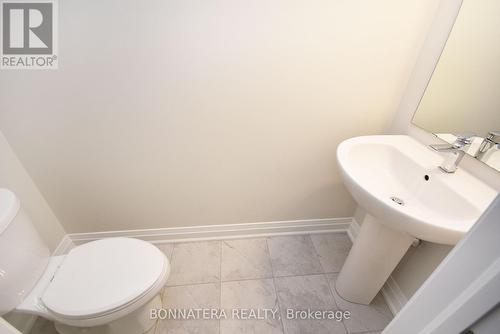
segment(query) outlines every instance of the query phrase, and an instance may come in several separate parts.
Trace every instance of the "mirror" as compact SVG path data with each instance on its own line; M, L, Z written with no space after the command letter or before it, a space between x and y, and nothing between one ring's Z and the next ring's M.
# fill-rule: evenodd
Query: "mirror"
M470 144L463 149L469 154L500 171L500 0L464 0L461 9L439 61L413 119L413 124L433 133L442 139L450 143L454 142L458 136L470 137Z

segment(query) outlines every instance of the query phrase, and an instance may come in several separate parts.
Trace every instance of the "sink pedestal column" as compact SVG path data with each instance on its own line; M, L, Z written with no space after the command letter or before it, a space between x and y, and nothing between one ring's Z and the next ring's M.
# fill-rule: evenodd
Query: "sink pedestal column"
M406 233L395 230L385 226L372 216L368 214L364 220L359 233L339 274L336 284L336 289L340 296L346 300L357 303L368 305L380 290L392 272L413 242L415 238Z

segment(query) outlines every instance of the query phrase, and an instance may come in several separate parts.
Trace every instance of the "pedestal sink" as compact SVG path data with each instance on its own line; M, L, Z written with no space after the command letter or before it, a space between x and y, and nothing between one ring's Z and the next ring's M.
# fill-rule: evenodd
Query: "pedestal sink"
M469 230L497 194L495 190L469 173L460 168L454 173L444 173L438 168L445 156L431 150L427 147L409 136L396 135L388 136L365 136L348 139L338 146L337 157L344 183L358 204L367 211L367 215L337 280L336 287L337 291L345 300L368 305L376 295L407 250L416 239L442 244L453 245Z

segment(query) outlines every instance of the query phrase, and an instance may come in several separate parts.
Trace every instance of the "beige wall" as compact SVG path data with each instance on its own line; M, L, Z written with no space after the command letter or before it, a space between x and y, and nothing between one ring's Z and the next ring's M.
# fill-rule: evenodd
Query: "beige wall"
M32 219L35 226L43 239L53 251L64 236L65 231L30 177L12 150L2 133L0 131L0 188L7 188L16 193L22 203L23 207Z
M353 136L380 133L392 118L437 5L434 0L328 1L236 1L232 0L196 1L150 1L146 4L130 0L97 2L67 0L60 2L60 69L55 71L4 71L0 77L0 127L68 232L97 231L352 216L355 204L343 186L336 167L335 150L340 141Z
M491 129L496 131L500 129L500 57L500 0L485 0L481 1L467 0L463 4L461 10L448 41L420 105L413 120L414 123L430 132L439 133L449 133L474 132L483 138Z

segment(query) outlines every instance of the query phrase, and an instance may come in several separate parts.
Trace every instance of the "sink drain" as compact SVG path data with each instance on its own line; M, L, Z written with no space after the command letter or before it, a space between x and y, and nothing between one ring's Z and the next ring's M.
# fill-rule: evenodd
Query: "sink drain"
M391 199L391 200L397 204L400 205L404 206L405 204L403 200L397 197L393 196L389 198Z

